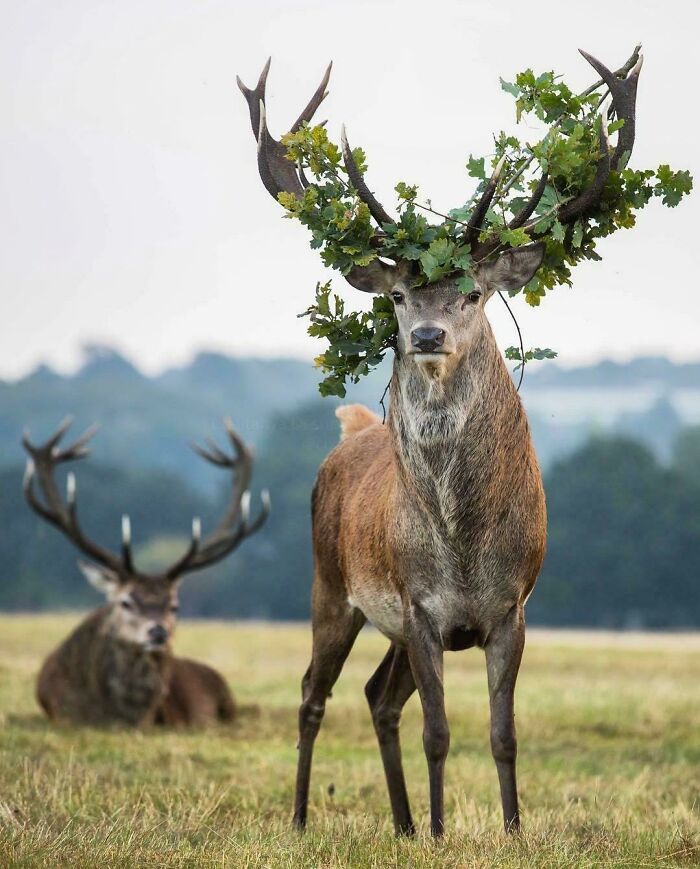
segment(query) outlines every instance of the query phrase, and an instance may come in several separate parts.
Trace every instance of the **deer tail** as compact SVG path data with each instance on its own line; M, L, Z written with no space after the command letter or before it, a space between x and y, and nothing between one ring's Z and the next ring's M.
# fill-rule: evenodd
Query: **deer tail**
M335 413L340 422L341 432L341 441L349 436L357 433L374 424L381 424L381 419L362 404L352 404L350 405L342 405L336 409Z

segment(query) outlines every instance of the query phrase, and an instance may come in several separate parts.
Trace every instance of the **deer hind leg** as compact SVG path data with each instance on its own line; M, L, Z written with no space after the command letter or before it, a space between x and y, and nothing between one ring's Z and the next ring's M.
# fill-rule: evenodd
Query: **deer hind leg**
M412 672L421 700L424 721L423 738L424 749L428 765L430 796L431 834L437 838L444 833L444 767L449 748L450 737L444 702L443 669L443 651L442 642L424 611L413 602L405 616L405 628L408 654Z
M293 822L297 828L303 829L306 825L311 767L314 743L322 721L327 700L358 634L366 619L358 609L350 609L345 598L336 607L324 608L321 616L315 613L313 619L313 643L311 663L302 680L302 701L299 711L299 749Z
M520 828L516 775L516 761L517 747L514 717L514 691L524 646L525 626L522 608L518 606L511 610L505 620L490 633L485 647L491 714L491 747L498 774L505 828L507 832L517 832Z
M405 704L415 690L415 683L406 651L392 644L378 668L367 684L365 690L378 740L387 782L396 835L415 835L415 827L412 819L402 764L399 731L401 712Z

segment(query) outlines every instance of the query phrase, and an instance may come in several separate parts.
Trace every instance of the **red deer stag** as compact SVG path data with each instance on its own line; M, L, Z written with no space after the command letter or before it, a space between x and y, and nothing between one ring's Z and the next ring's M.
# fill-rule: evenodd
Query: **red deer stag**
M87 442L94 432L93 428L65 449L59 444L71 421L67 419L43 446L32 445L26 432L22 442L30 455L24 485L25 497L33 510L58 529L91 559L91 563L78 562L88 581L107 596L107 604L88 615L44 663L38 677L37 697L48 718L83 724L115 724L138 726L155 723L169 725L197 725L233 719L236 705L224 679L208 665L172 655L170 643L176 620L179 582L184 575L223 559L263 524L269 512L269 497L263 492L261 513L251 522L249 486L252 472L252 454L228 420L225 425L234 451L230 456L210 442L207 449L194 448L206 460L233 473L231 501L217 528L202 541L200 519L193 519L191 542L186 552L164 572L153 574L136 570L132 556L129 516L122 517L122 549L118 556L86 536L78 520L75 476L69 472L65 501L61 496L54 476L55 466L88 456ZM39 498L32 484L36 475L44 500Z
M343 438L321 466L312 498L315 569L312 593L312 660L303 680L294 824L305 827L313 746L334 684L363 624L369 619L392 643L365 689L377 735L397 834L414 833L401 759L398 728L402 708L417 687L424 714L423 742L428 766L432 834L443 833L444 767L450 741L443 689L443 652L477 646L485 650L491 717L491 747L498 774L505 827L514 832L520 826L515 765L514 689L524 645L524 608L540 570L546 543L545 497L526 416L487 319L484 306L495 293L520 289L542 264L542 242L503 251L497 238L480 238L480 226L496 189L499 165L464 229L474 262L475 289L466 296L457 291L457 277L415 288L410 263L376 260L347 274L348 283L361 291L386 294L393 300L399 328L386 425L361 405L339 408ZM613 73L586 54L611 91L614 113L625 122L613 152L603 123L599 159L589 188L559 208L558 220L569 225L598 202L610 172L625 162L633 144L635 95L641 59L625 78ZM282 191L301 196L307 180L268 131L264 106L269 60L253 90L238 82L247 102L258 149L258 167L264 186L275 198ZM342 153L350 182L380 227L392 219L366 186L343 131ZM527 227L546 186L541 181L510 225ZM326 94L330 68L292 130L309 121Z

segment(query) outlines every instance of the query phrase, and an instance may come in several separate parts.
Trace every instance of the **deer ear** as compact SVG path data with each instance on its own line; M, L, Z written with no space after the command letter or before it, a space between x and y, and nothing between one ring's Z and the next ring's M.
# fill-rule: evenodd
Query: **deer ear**
M546 246L541 242L531 244L508 250L499 255L497 259L486 262L478 267L475 272L475 277L487 299L496 291L513 291L521 288L530 281L543 261Z
M366 266L353 266L349 273L345 275L346 280L355 288L364 292L379 294L389 294L397 283L405 278L410 270L409 264L402 263L395 265L387 263L379 259L375 259Z
M88 562L78 561L78 565L81 571L90 584L96 589L108 597L112 597L116 592L120 585L120 580L118 574L114 571L108 568Z

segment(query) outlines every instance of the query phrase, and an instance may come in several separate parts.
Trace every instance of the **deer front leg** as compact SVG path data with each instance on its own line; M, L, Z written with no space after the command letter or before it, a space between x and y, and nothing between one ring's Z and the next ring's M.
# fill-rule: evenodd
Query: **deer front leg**
M443 651L441 639L431 624L426 614L418 604L411 603L407 609L404 627L411 670L420 696L424 719L423 742L428 765L430 794L431 834L437 838L444 833L444 767L449 748L450 737L444 702L443 671Z
M326 604L313 613L313 647L311 663L302 680L302 701L299 711L299 727L298 760L293 821L294 826L300 830L306 827L311 768L314 743L324 715L326 702L365 619L359 610L350 610L346 603L335 605Z
M519 832L520 824L516 778L516 761L517 747L514 717L514 690L524 647L525 627L523 608L517 605L508 614L505 620L490 632L485 648L490 702L491 724L491 747L498 774L505 827L506 832Z
M402 763L399 735L399 726L402 708L415 690L415 683L406 651L392 644L381 664L367 684L365 690L378 740L389 793L396 835L415 835L415 828L411 814Z

